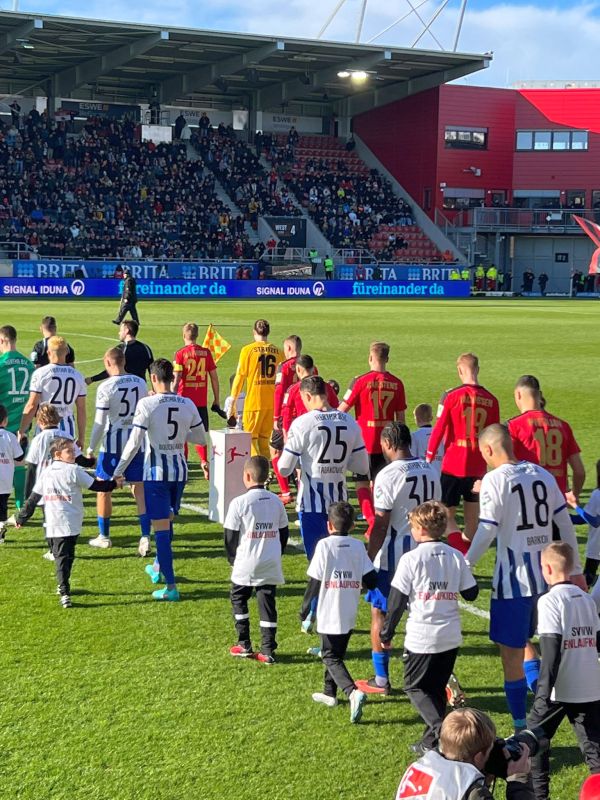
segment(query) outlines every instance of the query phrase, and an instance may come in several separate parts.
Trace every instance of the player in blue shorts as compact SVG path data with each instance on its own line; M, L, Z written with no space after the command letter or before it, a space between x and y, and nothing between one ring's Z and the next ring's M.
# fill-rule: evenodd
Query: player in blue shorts
M389 695L391 691L389 676L389 651L382 648L380 635L387 608L391 582L401 557L417 545L411 534L410 512L426 501L442 499L439 475L433 466L411 454L411 433L406 425L397 421L388 423L382 431L380 438L381 450L387 465L376 474L373 491L375 518L368 545L368 554L377 569L377 587L367 593L366 598L371 605L371 625L372 659L375 675L371 679L358 681L357 685L363 692Z
M180 599L175 580L172 549L173 517L178 513L188 474L185 446L186 442L202 445L206 443L205 430L196 407L190 399L174 394L170 388L174 375L172 363L165 359L158 359L151 364L149 370L154 395L139 400L133 421L133 430L114 473L115 478L122 476L145 439L143 480L146 510L151 520L155 536L156 552L155 566L147 565L146 570L155 584L163 577L166 584L166 588L152 592L155 600L176 601Z
M296 497L303 541L307 558L312 559L318 541L327 536L327 515L330 504L347 500L346 472L365 474L369 472L369 462L359 426L349 414L332 409L328 404L325 382L320 376L310 376L303 379L300 386L300 393L308 412L292 421L288 434L288 438L278 464L281 475L287 477L293 473L299 461L302 471L300 488ZM316 607L315 597L313 607L302 623L302 630L307 633L312 630Z
M526 703L528 686L535 694L540 662L529 641L536 627L536 613L537 598L547 590L541 567L541 552L553 541L553 521L562 540L567 542L577 554L577 542L564 497L552 475L540 466L515 459L510 434L506 425L492 424L479 435L479 451L491 469L480 482L480 517L477 530L467 554L468 565L476 565L495 539L497 546L492 588L490 620L490 639L499 645L505 679L504 690L516 730L526 727ZM577 555L572 581L585 590L586 586Z
M104 366L109 377L99 385L96 398L96 411L88 451L89 456L100 446L95 476L103 481L111 478L121 457L124 448L131 434L134 415L139 400L147 396L146 382L140 377L125 372L125 352L120 348L111 348L104 355ZM141 536L138 551L142 557L150 553L150 521L145 509L143 489L143 453L140 449L135 455L124 473L125 479L130 483L137 506L141 532ZM97 496L98 536L88 541L91 546L101 548L111 548L110 528L112 509L112 495L100 492Z

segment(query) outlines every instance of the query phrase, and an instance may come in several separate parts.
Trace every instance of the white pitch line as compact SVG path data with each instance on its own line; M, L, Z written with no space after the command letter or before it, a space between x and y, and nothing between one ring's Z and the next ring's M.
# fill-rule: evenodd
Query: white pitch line
M458 604L460 609L465 611L475 616L488 620L490 619L490 614L488 611L484 610L472 605L459 601Z
M180 507L187 510L193 511L200 514L200 515L207 516L209 515L209 509L202 506L191 504L185 503L181 503Z
M64 332L60 335L68 336L81 337L86 338L99 339L112 342L118 341L118 336L116 335L113 337L107 337L103 336L86 334L78 332Z
M76 362L77 365L84 364L95 363L93 362L103 361L103 357L87 360L79 360L79 358Z

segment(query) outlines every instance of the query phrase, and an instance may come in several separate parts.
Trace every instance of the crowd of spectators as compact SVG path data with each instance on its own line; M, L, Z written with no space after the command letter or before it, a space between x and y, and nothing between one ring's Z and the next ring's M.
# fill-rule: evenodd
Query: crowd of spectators
M235 216L214 194L214 173L200 160L189 160L185 142L164 143L142 142L135 122L89 118L79 135L68 134L65 122L51 121L33 109L24 119L14 114L10 124L0 123L0 241L26 244L34 256L93 258L257 258L263 253L263 245L252 246L244 230L244 218Z
M256 231L259 216L296 216L301 214L287 189L278 188L278 173L274 167L268 174L259 161L260 150L253 152L247 144L237 138L232 128L221 123L217 128L210 127L200 127L192 135L190 140L206 165L216 176L234 202L241 210L250 224Z
M315 157L306 159L300 168L296 161L296 155L299 138L297 132L292 128L286 139L278 145L275 141L270 143L268 156L279 170L282 178L330 242L337 248L360 248L369 249L372 237L382 224L404 226L415 225L410 206L395 195L389 182L384 180L374 168L365 176L356 174L345 156L350 150L341 151L338 158ZM407 242L400 236L391 234L386 247L379 255L392 257L407 246Z

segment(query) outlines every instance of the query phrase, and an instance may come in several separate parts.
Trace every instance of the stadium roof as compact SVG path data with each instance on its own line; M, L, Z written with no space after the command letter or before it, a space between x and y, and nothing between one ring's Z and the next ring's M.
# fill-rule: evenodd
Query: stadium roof
M11 12L0 12L0 95L45 96L109 102L147 103L155 89L162 104L185 106L239 108L252 107L257 110L281 110L292 104L325 104L340 114L350 116L469 74L488 66L491 54L471 54L281 37L241 34ZM337 76L339 71L367 71L368 77L363 82Z

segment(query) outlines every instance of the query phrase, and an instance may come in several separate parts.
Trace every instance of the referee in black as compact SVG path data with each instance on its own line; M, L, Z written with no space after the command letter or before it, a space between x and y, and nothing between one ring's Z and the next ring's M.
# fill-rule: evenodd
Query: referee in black
M120 308L116 319L112 320L113 324L120 325L128 311L132 319L139 325L140 323L136 308L137 300L136 281L128 267L125 267L123 271L123 287Z
M147 373L150 365L154 359L153 354L149 346L136 338L139 326L134 320L127 320L121 323L119 331L120 343L116 346L124 351L125 359L125 364L124 368L126 373L135 375L147 381ZM107 372L105 370L95 375L85 379L86 385L103 380L109 377Z

